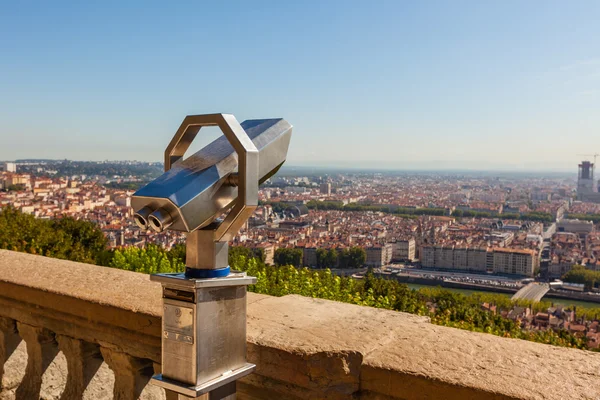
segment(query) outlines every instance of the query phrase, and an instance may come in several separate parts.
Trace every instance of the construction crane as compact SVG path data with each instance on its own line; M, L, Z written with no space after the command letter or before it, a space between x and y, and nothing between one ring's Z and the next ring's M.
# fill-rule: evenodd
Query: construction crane
M600 156L600 154L596 153L594 154L576 154L579 156L589 156L589 157L593 156L594 158L594 167L596 164L596 157L599 156Z

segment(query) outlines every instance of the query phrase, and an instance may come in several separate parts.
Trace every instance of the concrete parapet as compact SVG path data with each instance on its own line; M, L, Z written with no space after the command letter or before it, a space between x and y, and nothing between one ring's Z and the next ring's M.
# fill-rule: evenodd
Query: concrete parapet
M366 399L371 400L416 399L559 399L600 398L600 355L592 352L557 347L433 325L426 317L297 296L273 297L248 293L248 360L258 365L256 372L238 382L238 399ZM77 398L92 399L112 398L127 399L162 399L165 395L156 387L144 386L152 373L160 369L160 285L149 281L148 275L0 250L0 378L5 365L4 386L0 387L0 399L28 398L59 399Z

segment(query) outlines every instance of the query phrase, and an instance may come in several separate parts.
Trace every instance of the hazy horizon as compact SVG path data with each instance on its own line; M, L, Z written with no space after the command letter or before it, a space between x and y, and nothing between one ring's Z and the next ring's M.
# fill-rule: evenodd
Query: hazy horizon
M289 172L295 170L299 170L303 171L312 170L322 172L388 172L411 173L439 173L450 174L455 173L480 174L492 174L497 173L504 174L508 173L525 174L533 174L537 176L554 175L577 177L577 170L567 170L543 168L524 168L520 169L489 165L489 168L478 168L443 166L443 163L417 164L402 166L396 166L392 163L388 164L375 162L358 165L348 162L344 163L320 164L301 164L288 163L284 164L281 170L283 172ZM162 160L109 159L99 159L95 160L85 159L55 159L26 157L19 159L12 159L0 160L0 162L32 162L39 161L60 162L64 161L77 162L112 162L116 163L123 162L162 163Z
M295 126L287 164L367 168L556 171L577 173L577 163L594 157L579 155L600 152L600 23L600 2L510 1L501 3L436 1L430 3L329 1L313 6L289 2L209 4L202 7L192 1L173 4L130 3L117 5L86 3L4 4L0 21L0 50L4 56L0 68L0 159L53 158L161 160L164 149L186 114L232 112L240 122L246 119L283 117ZM197 14L197 23L182 23Z

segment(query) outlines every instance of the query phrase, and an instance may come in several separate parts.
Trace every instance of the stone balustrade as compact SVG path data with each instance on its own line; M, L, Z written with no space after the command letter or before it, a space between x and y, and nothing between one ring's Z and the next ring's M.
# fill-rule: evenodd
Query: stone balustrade
M238 382L238 399L357 399L380 400L407 399L600 399L600 354L475 333L433 325L424 317L297 296L273 297L248 293L248 360L258 365L256 372ZM152 374L160 370L161 287L142 274L0 250L0 383L0 399L137 399L165 399L162 390L147 383Z

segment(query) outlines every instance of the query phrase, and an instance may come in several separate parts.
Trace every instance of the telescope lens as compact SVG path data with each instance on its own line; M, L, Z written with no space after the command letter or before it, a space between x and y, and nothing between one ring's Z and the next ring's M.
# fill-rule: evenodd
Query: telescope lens
M140 215L136 214L135 213L134 218L136 223L141 229L145 229L147 228L147 224L146 222Z
M148 217L149 225L155 232L159 233L168 228L172 224L173 220L171 216L165 209L161 208L153 213Z
M148 207L145 207L135 213L134 215L134 219L139 228L144 230L148 229L148 221L147 219L150 214L152 211L152 209Z

